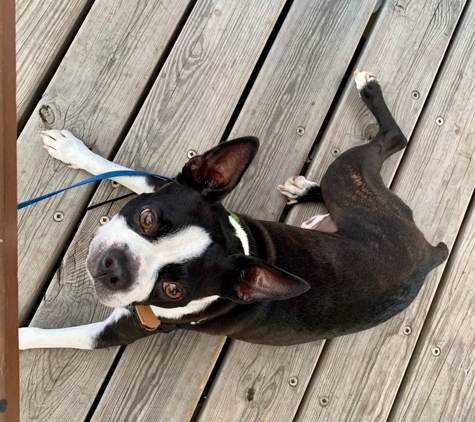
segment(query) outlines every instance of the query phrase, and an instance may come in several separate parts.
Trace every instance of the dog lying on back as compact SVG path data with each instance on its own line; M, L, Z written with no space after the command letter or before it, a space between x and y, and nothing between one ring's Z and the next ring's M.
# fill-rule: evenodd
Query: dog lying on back
M173 183L145 177L120 177L115 179L140 195L132 200L107 224L98 230L90 246L87 267L100 302L115 308L110 317L103 322L77 327L49 330L30 327L20 329L20 348L65 347L92 349L126 344L157 332L166 332L181 328L209 333L261 344L288 345L349 334L376 326L405 309L416 297L428 273L448 257L447 245L431 246L414 223L411 209L385 186L380 175L381 166L388 157L406 146L407 141L387 108L377 79L369 73L355 71L355 79L361 97L377 119L380 129L373 141L342 153L329 168L319 185L300 176L288 180L278 188L292 203L323 200L330 214L307 221L302 228L235 215L224 208L220 201L236 187L258 150L258 139L250 137L226 142L201 155L190 159ZM51 156L95 174L124 168L93 154L82 142L66 131L50 131L41 133L46 147ZM151 316L160 318L160 326L152 328L144 321Z

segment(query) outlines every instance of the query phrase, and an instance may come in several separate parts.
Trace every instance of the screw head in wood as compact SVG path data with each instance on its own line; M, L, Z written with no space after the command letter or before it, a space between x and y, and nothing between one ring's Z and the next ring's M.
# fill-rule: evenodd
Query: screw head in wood
M414 99L419 99L420 97L420 93L418 91L414 90L413 92L412 90L411 97Z
M53 217L54 221L59 222L61 222L64 218L64 214L62 212L58 211L59 212L55 212Z
M119 187L120 184L116 181L112 180L111 183L112 187L115 188Z
M439 117L436 118L436 124L440 126L444 124L444 120L443 118L439 116Z
M438 357L440 355L441 351L442 350L438 347L434 347L432 350L432 354L436 357Z
M301 136L305 133L305 128L301 126L297 128L297 133L300 137Z
M339 155L341 151L340 150L340 149L336 147L331 150L331 154L336 157L337 156Z
M110 220L108 216L101 216L99 221L101 225L103 225L107 224Z
M190 149L187 153L188 160L189 159L190 159L196 156L197 155L197 151L192 149L191 151Z
M321 397L320 396L319 402L322 407L326 407L329 403L329 398L325 396Z
M404 326L403 333L407 336L409 335L412 334L412 328L410 326L406 326L405 328Z
M289 385L292 387L296 387L298 383L298 378L294 376L292 377L291 377L289 381Z

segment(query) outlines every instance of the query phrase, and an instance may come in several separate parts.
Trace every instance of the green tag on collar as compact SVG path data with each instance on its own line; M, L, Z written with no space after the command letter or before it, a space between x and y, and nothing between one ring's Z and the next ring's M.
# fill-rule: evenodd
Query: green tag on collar
M240 223L240 221L239 217L232 212L228 210L226 211L228 212L230 217L238 223Z

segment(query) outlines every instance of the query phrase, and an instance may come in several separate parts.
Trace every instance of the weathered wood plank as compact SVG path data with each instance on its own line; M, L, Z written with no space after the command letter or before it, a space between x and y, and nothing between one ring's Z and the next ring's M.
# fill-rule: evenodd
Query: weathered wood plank
M475 73L471 62L475 52L473 32L475 25L475 5L469 2L462 22L423 114L414 133L393 185L395 192L413 209L415 221L431 242L436 243L441 240L452 246L456 237L475 186L475 138L472 133L475 114ZM429 275L421 292L412 305L404 312L386 323L367 331L328 342L303 402L297 420L375 420L379 421L387 418L444 268L445 263ZM322 396L328 397L329 404L323 408L318 402ZM412 335L404 335L403 331L406 326L412 327ZM436 120L441 115L445 123L438 127Z
M285 2L280 0L262 2L209 0L198 2L179 36L156 82L120 150L116 160L126 166L154 170L171 175L176 174L187 160L186 151L193 149L201 152L217 144L222 134ZM128 420L135 420L152 412L156 420L167 420L166 415L173 413L173 420L189 420L223 342L223 338L179 332L173 335L159 336L138 343L124 353L120 365L121 371L115 374L98 409L100 419L122 420L122 415L128 415ZM23 400L25 412L34 415L50 410L49 419L81 420L92 402L117 351L86 352L63 350L22 352L22 379L32 381L23 383ZM86 275L84 265L88 244L101 215L113 216L120 208L120 204L110 204L93 209L88 212L66 257L32 323L43 327L86 323L104 318L108 311L98 304ZM155 397L143 403L142 384L149 381L149 374L160 370L163 389L150 390L150 394L160 394L169 387L182 392L183 401L179 404ZM91 203L95 204L120 195L123 190L112 188L110 183L103 183ZM137 354L146 354L150 348L163 351L164 365L158 367L153 354L136 369ZM192 379L183 369L190 356L190 347L195 355L189 363L193 368L195 375ZM41 386L43 377L47 382L47 388ZM135 372L133 377L123 376L131 371ZM71 381L71 373L78 374ZM43 367L34 363L41 360ZM62 388L51 388L59 384Z
M401 83L390 87L389 99L397 110L396 117L402 121L405 132L412 132L441 60L462 7L452 11L450 23L444 20L438 24L431 22L430 13L436 11L439 6L433 1L429 7L421 2L412 2L404 17L387 4L382 11L358 65L368 69L376 68L379 75L393 77L395 62L408 73L401 73L401 78L405 81L417 81L413 87L404 87ZM323 344L319 342L305 348L295 347L281 348L270 362L268 354L264 353L269 347L241 344L235 347L232 357L227 355L223 368L223 375L218 378L205 405L201 420L205 421L220 417L224 420L234 420L250 413L255 420L258 414L261 419L291 420L297 409L301 395L291 388L283 389L286 393L279 397L280 404L273 402L272 410L268 408L265 384L260 383L257 389L253 384L254 376L262 376L262 367L283 367L290 368L298 361L300 366L298 372L299 388L306 387ZM332 140L338 139L338 146L344 150L354 145L354 139L351 135L357 132L364 133L363 129L372 122L356 92L352 78L345 90L343 98L338 107L337 118L333 119L327 130L329 135L324 138L322 148L328 143L327 154L331 157ZM247 399L246 390L236 391L234 380L244 378L243 373L249 375L248 388L252 387L256 390L252 402ZM261 175L252 175L253 180L272 179L265 173L282 164L261 165ZM415 87L421 91L420 103L416 102L407 108L407 102L412 103L411 92ZM328 166L328 159L324 159L324 154L320 154L314 159L313 172L324 161L323 167ZM315 91L320 92L320 86L327 86L324 79L324 72L318 71L321 80ZM240 355L249 356L247 366L241 364ZM260 112L256 105L248 108L249 114ZM302 220L298 214L297 218L291 217L291 222L298 225ZM290 173L279 175L283 178L291 174L297 174L300 169L292 169ZM320 129L321 119L314 128L306 127L306 131ZM260 194L262 198L267 199L270 193L261 190ZM228 400L228 390L235 394L232 402ZM398 92L397 88L406 90L406 98ZM261 130L276 130L263 124ZM290 370L285 375L285 380L294 375ZM434 64L434 68L427 68L427 62ZM243 195L254 195L244 190ZM364 142L361 135L358 141ZM258 101L260 106L265 101ZM268 88L261 91L272 91ZM236 130L236 134L244 134ZM425 67L419 62L426 63Z
M106 157L114 151L128 125L127 121L138 105L148 81L154 74L155 69L176 29L190 4L190 0L171 1L119 1L99 0L95 3L45 93L27 123L18 140L18 189L20 201L67 186L84 178L84 172L72 172L65 166L43 153L39 136L41 130L52 128L60 129L66 127L73 131L77 136L88 139L90 148ZM20 324L24 321L57 261L78 221L82 211L95 187L90 185L72 193L63 194L20 211L19 218L19 288ZM56 210L64 213L64 219L59 223L52 218Z
M45 84L47 79L58 63L59 58L66 49L77 31L80 24L94 0L76 0L64 1L46 0L40 1L16 0L16 38L17 98L17 121L21 127L28 117L28 110L35 106L34 102L37 98L38 92Z
M475 291L475 215L473 203L471 211L466 218L466 224L463 231L459 236L441 285L437 294L439 300L433 304L430 315L425 324L412 359L391 414L391 421L425 421L430 422L435 420L461 422L473 420L475 416L475 390L473 386L475 382L475 307L474 303ZM441 353L437 356L433 355L434 348L439 348Z

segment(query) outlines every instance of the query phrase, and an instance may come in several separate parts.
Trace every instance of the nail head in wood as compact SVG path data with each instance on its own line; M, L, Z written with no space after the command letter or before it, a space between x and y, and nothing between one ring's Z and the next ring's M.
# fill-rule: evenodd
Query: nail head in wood
M439 117L436 118L436 124L440 126L444 124L444 120L443 118L439 116Z
M298 378L294 376L292 377L291 377L289 381L289 385L292 387L296 387L298 383Z
M58 211L57 213L56 211L53 217L54 221L59 222L60 222L64 219L64 215L63 213Z
M438 347L434 347L432 350L432 354L436 357L438 357L440 355L441 351L442 350Z
M188 160L189 159L190 159L196 156L197 155L197 151L192 149L191 151L190 149L187 153Z
M412 91L411 95L413 99L419 99L420 97L420 93L418 91L414 90L415 91Z
M405 326L407 327L404 327L403 331L406 336L410 336L408 335L412 334L412 328L409 326Z
M334 147L331 151L331 154L336 157L337 156L340 154L340 149L335 147L335 149Z
M116 181L112 180L111 183L113 188L115 188L119 187L120 184Z
M108 216L102 216L99 221L101 225L103 225L107 224L110 220Z
M322 397L320 397L319 402L322 407L326 407L329 403L329 401L328 397L324 396Z
M300 137L301 136L305 133L305 128L301 126L297 128L297 133Z

